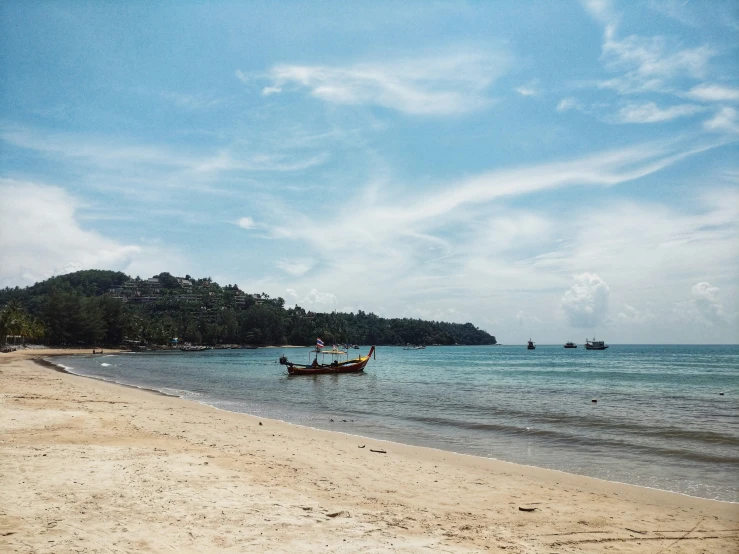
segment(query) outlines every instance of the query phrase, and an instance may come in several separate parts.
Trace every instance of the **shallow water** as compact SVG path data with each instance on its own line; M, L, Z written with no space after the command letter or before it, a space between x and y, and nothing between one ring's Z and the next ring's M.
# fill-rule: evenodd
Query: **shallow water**
M53 359L77 373L159 390L222 408L316 427L515 462L726 501L739 502L739 346L681 346L615 345L603 352L539 345L532 352L521 346L431 347L421 351L381 346L364 374L288 376L284 367L276 363L281 353L300 363L308 359L308 349L216 350L192 353L168 352L58 358Z

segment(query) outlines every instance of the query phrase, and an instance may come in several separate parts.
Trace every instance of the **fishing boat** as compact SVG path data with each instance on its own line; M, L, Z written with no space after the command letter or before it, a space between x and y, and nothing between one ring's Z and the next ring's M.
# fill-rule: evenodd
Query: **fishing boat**
M575 343L571 342L566 342L564 346L564 348L577 348L577 346Z
M213 347L203 346L190 345L186 345L179 348L179 350L186 352L199 352L209 350Z
M585 349L589 350L605 350L610 346L605 345L604 341L596 341L594 336L593 340L586 339Z
M530 338L527 345L527 349L531 350L535 349L535 344Z
M316 354L311 363L303 364L299 364L290 362L285 355L280 358L279 363L286 366L289 375L306 375L327 374L350 373L362 373L370 358L374 356L376 347L372 346L367 356L360 356L354 359L349 359L347 352L334 348L330 350L322 350ZM322 359L319 363L318 356L320 352ZM330 358L330 362L326 362L326 356Z

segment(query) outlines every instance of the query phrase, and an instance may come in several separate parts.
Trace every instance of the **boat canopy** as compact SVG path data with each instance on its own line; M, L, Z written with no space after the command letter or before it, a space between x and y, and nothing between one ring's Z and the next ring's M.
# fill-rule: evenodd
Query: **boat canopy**
M333 350L323 350L319 351L323 354L336 355L344 355L348 352L335 349L331 349Z

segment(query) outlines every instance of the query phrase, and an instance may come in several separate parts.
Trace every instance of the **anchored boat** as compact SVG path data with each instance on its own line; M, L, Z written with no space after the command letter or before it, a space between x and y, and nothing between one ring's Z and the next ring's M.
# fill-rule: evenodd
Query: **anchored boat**
M367 356L362 356L350 360L346 351L342 351L335 348L330 350L322 350L316 354L311 363L305 364L299 364L291 362L284 355L279 359L280 364L287 366L289 375L307 375L363 372L370 358L374 356L376 347L372 346ZM319 363L318 356L320 352L322 359ZM329 356L329 362L326 361L326 356Z
M535 349L535 344L531 339L528 341L527 348L528 349L532 350Z
M596 341L594 337L592 341L586 338L586 342L585 347L588 350L604 350L608 348L608 345L605 345L604 341Z
M577 348L577 346L575 343L571 342L567 342L566 344L565 342L564 348Z

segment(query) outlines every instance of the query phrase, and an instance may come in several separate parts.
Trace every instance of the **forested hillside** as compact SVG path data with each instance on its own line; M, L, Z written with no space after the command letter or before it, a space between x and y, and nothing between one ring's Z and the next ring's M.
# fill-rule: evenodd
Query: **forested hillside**
M29 339L55 345L121 345L125 340L161 345L171 344L173 340L198 344L311 345L320 336L326 344L340 343L388 345L413 344L495 344L495 337L469 323L460 324L409 319L385 319L370 313L314 313L299 307L286 309L282 298L271 298L265 294L247 294L234 285L221 286L207 278L175 277L166 273L144 280L130 277L120 272L88 270L55 277L26 288L7 288L0 291L0 335L23 335Z

